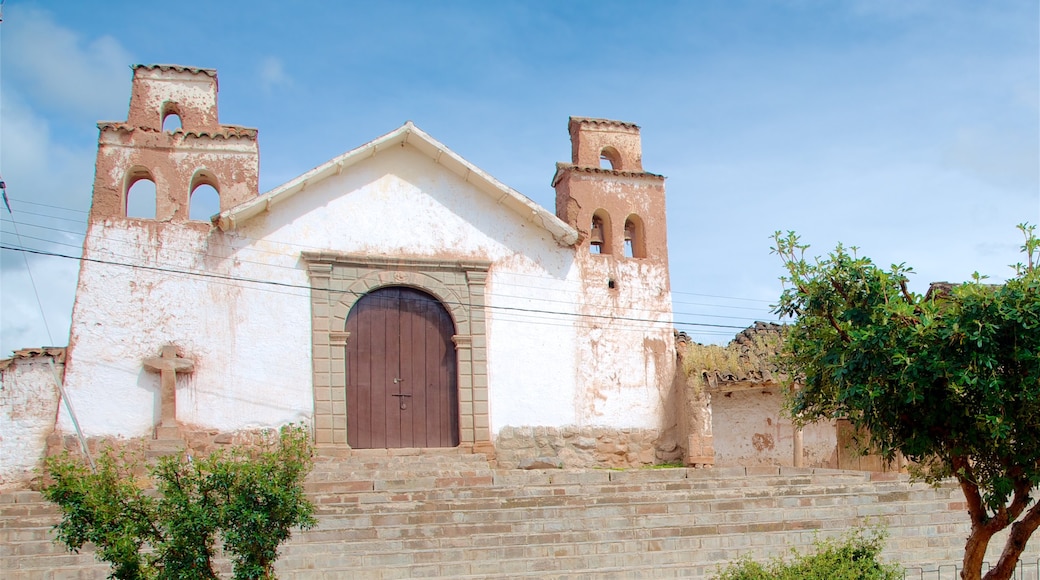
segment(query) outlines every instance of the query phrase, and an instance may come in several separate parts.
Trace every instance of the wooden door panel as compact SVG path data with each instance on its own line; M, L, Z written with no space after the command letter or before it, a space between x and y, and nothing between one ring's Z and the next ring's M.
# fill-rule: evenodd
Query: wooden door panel
M428 332L448 340L427 339L425 343L424 366L424 376L427 387L426 419L429 447L449 447L458 445L458 419L457 388L448 389L438 388L438 385L453 384L457 375L455 350L450 338L453 332L453 325L446 313L430 311L426 313L429 317Z
M401 309L401 376L403 380L401 392L410 395L405 402L408 408L402 412L402 421L406 426L411 447L426 447L425 434L425 419L423 411L425 407L425 379L421 372L423 362L417 359L418 351L426 340L425 324L423 320L416 315L421 303L415 300L404 300Z
M377 290L359 299L348 316L346 330L351 333L347 349L347 365L348 443L355 448L442 447L458 445L458 414L455 349L451 341L455 327L448 313L437 300L420 291L408 288L389 287Z

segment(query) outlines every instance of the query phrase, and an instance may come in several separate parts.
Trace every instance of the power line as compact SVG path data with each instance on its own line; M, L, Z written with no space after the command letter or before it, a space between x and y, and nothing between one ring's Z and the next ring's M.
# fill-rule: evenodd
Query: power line
M223 281L255 284L290 289L311 291L316 290L340 293L340 291L329 288L321 288L295 283L242 277L216 273L181 270L151 265L131 264L96 258L79 257L48 251L0 244L0 249L59 258L151 271ZM486 308L507 312L515 312L597 320L657 324L665 323L676 325L715 328L743 329L747 327L742 326L686 321L664 320L626 316L604 315L496 305L485 305ZM447 301L446 304L460 306L474 306L466 303ZM361 293L345 291L345 293L360 297Z
M673 303L734 310L747 310L765 315L772 314L759 308L682 301L673 299ZM38 229L58 232L84 238L84 233L57 228L3 219L13 224L17 223ZM731 300L768 303L770 301L686 292L671 290L672 294L699 296ZM288 255L274 250L266 250L253 247L232 248L237 252L253 252L282 257ZM270 268L280 268L296 272L296 268L237 257L238 262L255 264ZM576 295L584 294L584 288L576 281L560 281L564 284L573 286L573 290L561 289L557 292L570 292ZM716 318L744 319L753 318L749 316L729 316L695 313L697 312L677 312L683 314ZM191 257L199 256L198 252L167 247L164 251L181 253ZM542 289L531 285L513 283L500 279L497 283L501 285L512 285L520 288ZM505 276L514 277L541 278L540 276L509 271ZM109 238L107 242L128 245L138 248L142 245L130 241L116 240ZM279 244L319 250L319 247L287 242L279 242ZM219 258L227 258L222 254L205 253L204 257ZM110 252L115 256L130 259L134 256ZM256 241L251 237L235 237L239 240ZM65 219L43 214L33 214L58 219ZM49 241L45 238L31 237L39 241ZM72 245L52 240L53 244ZM569 299L560 302L569 302L574 301ZM542 301L552 301L550 298Z

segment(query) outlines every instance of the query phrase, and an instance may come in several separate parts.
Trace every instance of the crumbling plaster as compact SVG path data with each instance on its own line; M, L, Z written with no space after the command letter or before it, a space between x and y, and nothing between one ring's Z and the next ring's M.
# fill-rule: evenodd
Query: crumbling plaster
M162 344L173 343L196 362L194 374L178 379L180 421L229 431L306 418L312 415L309 282L300 252L326 249L365 254L489 260L492 264L488 282L488 374L492 432L506 425L586 425L656 427L657 420L645 402L648 373L658 373L642 352L633 365L623 341L610 341L617 354L606 368L633 388L618 403L579 412L578 378L587 372L577 368L573 351L559 346L597 335L599 344L609 344L575 315L581 284L571 248L561 248L547 231L513 218L486 195L407 146L383 152L342 175L325 180L230 233L134 219L112 219L93 225L85 255L108 262L162 265L162 272L87 261L83 266L72 332L75 349L67 375L71 396L84 401L85 428L90 435L141 435L157 421L158 376L142 370L140 360L157 355ZM622 278L646 276L635 263L621 268ZM644 333L632 328L627 338L643 345ZM534 313L552 298L553 313ZM204 271L218 278L181 274L177 271ZM384 219L355 219L363 214ZM276 285L240 281L262 280Z
M151 179L156 185L155 219L159 221L188 221L191 193L200 184L210 185L219 192L221 209L227 209L254 198L257 192L259 172L259 154L256 130L232 125L220 125L217 111L217 83L215 71L172 65L135 65L130 105L126 122L101 122L90 218L92 222L126 216L127 194L135 182L141 179ZM163 131L163 119L172 114L181 120L180 127Z
M578 306L582 320L576 355L578 369L585 369L575 404L580 426L599 425L605 419L626 415L630 426L667 432L677 423L677 403L674 390L675 356L668 265L664 177L643 171L639 127L633 124L609 120L573 117L568 124L572 143L571 163L558 163L554 180L557 216L580 232L580 239L574 258L581 272L582 298ZM602 226L605 230L599 254L591 251L593 215L606 217ZM639 226L631 257L625 254L625 223L632 215ZM607 160L610 167L601 167L601 157Z
M775 387L771 388L712 393L711 410L714 423L713 428L716 467L726 467L765 465L794 466L794 441L796 429L783 410L783 394ZM802 450L803 460L802 467L837 468L837 440L834 424L829 422L809 425L802 429L803 445Z
M100 123L96 182L72 324L67 382L72 399L82 402L81 421L88 436L146 436L160 418L159 376L141 365L170 345L191 371L177 374L177 420L188 429L235 431L315 418L315 393L334 348L342 348L342 310L351 303L343 293L391 282L423 288L434 282L475 302L464 309L446 305L456 318L460 373L460 419L467 440L485 440L507 426L635 429L648 438L672 425L674 367L662 176L642 172L638 126L600 119L571 119L572 163L557 166L558 217L483 173L410 123L257 197L258 152L255 129L218 124L216 71L168 65L134 67L133 95L127 122ZM157 195L155 220L125 218L125 190L140 177L155 180ZM612 211L615 246L607 258L588 255L588 214L597 207ZM199 182L215 186L220 193L221 215L211 224L187 220L190 192ZM644 229L638 257L623 257L625 220L632 214ZM178 114L182 127L163 131L163 115ZM599 154L610 156L613 169L598 167ZM485 320L484 334L472 332L474 320ZM328 276L330 289L315 287Z
M58 411L59 397L54 375L60 377L63 370L65 348L47 348L15 352L13 358L0 361L0 451L0 489L17 488L25 485L36 476L35 470L45 453L47 446L47 437L53 432L55 418Z

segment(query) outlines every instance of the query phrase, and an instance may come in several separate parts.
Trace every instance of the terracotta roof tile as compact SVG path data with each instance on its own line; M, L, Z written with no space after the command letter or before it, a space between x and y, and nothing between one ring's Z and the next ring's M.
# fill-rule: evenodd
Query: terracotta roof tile
M221 131L186 131L179 129L173 132L195 137L223 138L226 139L235 138L256 139L258 133L258 129L232 125L221 125ZM145 131L159 133L164 131L143 127L139 127L123 122L99 122L97 125L100 130L114 130L128 133L136 131Z
M586 166L581 166L570 163L558 162L556 165L557 169L552 182L553 188L557 184L559 179L564 171L570 170L590 174L601 174L622 177L651 178L657 180L663 180L666 178L662 175L648 172L636 172Z
M212 77L216 77L217 71L214 69L201 68L170 64L135 64L130 67L135 70L140 69L168 71L181 72L187 72L193 74L204 74Z
M633 123L621 121L599 118L576 117L572 116L570 119L570 124L586 124L619 127L634 130L640 130L639 126Z
M716 345L689 344L685 352L683 364L688 376L696 376L703 385L710 389L724 389L730 385L756 386L774 386L784 379L774 358L779 352L784 326L779 324L766 322L756 322L754 325L738 333L730 343L724 347Z
M31 359L45 357L51 357L58 363L65 363L66 347L38 347L36 348L28 348L14 351L11 357L6 359L0 359L0 370L5 369L17 360L26 359Z

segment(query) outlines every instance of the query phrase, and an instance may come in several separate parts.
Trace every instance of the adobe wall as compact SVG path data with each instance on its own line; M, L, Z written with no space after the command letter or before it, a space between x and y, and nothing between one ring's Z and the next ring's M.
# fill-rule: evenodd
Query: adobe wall
M778 387L711 394L711 402L716 466L723 467L769 465L794 466L795 427L783 409L783 395ZM802 429L802 465L806 467L838 468L836 429L833 423L824 422L807 426Z
M157 356L163 344L173 344L195 363L192 372L177 376L178 421L201 428L232 431L313 419L312 306L309 275L302 252L334 248L344 253L446 260L485 260L492 263L487 282L487 338L472 348L486 350L487 374L484 387L493 409L493 424L479 426L486 430L511 425L566 425L575 423L574 316L567 316L578 286L569 248L560 248L547 231L534 231L495 205L495 201L409 146L386 151L336 178L319 183L234 231L226 233L203 224L178 224L128 218L111 218L93 223L85 243L84 260L73 318L67 384L76 402L82 400L84 429L92 436L138 436L147 434L158 418L159 374L143 369L142 360ZM516 313L548 300L562 313L533 317ZM397 216L393 220L355 219L358 215ZM118 264L146 265L132 269Z
M54 377L55 371L60 378L63 371L65 353L63 348L29 349L14 353L14 357L0 361L0 464L0 489L18 488L23 487L35 477L35 471L46 452L47 439L54 429L54 421L59 409L59 396ZM53 373L49 360L54 362Z
M618 426L655 433L657 453L669 454L683 442L677 427L682 406L675 385L675 350L668 262L664 177L643 170L639 127L631 123L604 119L572 117L568 126L572 147L571 163L558 163L554 182L557 216L577 230L580 238L574 249L574 261L580 273L576 350L576 363L579 373L575 410L578 428ZM616 433L618 441L631 438L623 433Z

